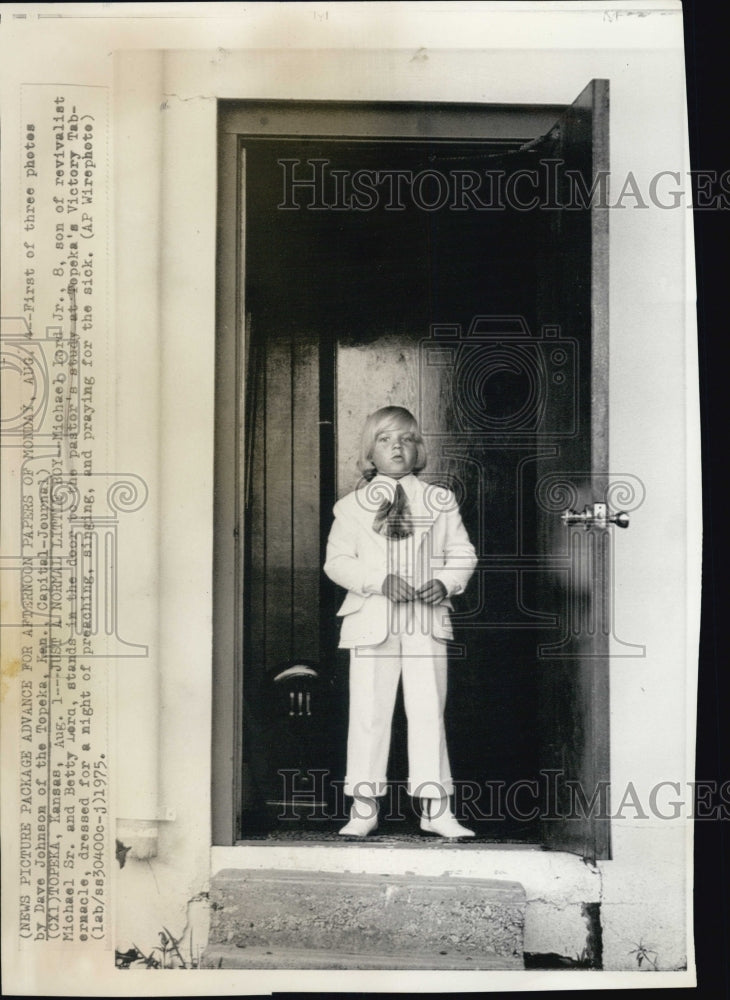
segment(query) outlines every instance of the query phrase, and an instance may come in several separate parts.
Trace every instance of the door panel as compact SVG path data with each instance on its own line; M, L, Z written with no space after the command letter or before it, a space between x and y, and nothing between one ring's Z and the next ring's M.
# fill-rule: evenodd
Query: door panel
M548 846L576 852L589 859L610 857L610 829L608 795L609 763L609 683L606 605L610 576L610 540L605 529L565 527L560 516L568 507L581 511L586 504L606 499L608 483L608 200L599 194L583 208L574 204L578 188L590 192L595 180L608 174L608 80L593 80L561 116L545 141L543 153L563 161L559 202L572 207L545 212L548 231L537 291L545 321L558 326L561 339L575 346L575 394L555 394L563 408L562 423L567 426L571 408L577 415L576 434L556 439L548 426L540 438L540 453L536 465L537 546L542 557L554 565L536 578L538 606L558 612L559 626L543 636L540 651L540 696L541 768L559 773L555 817L543 820L543 836ZM589 805L595 793L598 797L593 808Z
M251 406L251 427L247 513L245 541L248 560L250 614L246 658L265 673L276 672L291 658L317 659L319 655L319 628L316 598L319 587L319 399L318 344L304 336L269 336L255 349L256 369L251 372L251 385L256 394Z

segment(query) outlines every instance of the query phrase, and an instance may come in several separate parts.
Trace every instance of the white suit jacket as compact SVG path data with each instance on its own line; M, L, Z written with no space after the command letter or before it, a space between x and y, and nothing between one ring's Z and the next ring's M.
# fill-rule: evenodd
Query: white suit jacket
M328 577L349 591L337 614L342 617L340 648L380 644L387 637L390 601L381 593L385 577L395 570L389 553L390 540L373 530L373 520L384 498L391 501L397 480L379 474L371 482L341 499L334 506L335 519L328 540L324 570ZM453 633L447 609L452 607L450 598L464 590L476 566L477 557L463 524L454 494L444 487L425 484L411 474L399 480L408 498L414 525L412 540L413 566L409 581L417 588L432 578L440 580L446 588L446 599L433 616L433 634L435 638L452 639Z

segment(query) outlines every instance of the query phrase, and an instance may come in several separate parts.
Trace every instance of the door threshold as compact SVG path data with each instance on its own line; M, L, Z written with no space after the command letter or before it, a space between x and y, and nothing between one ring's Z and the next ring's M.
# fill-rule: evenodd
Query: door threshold
M511 851L541 851L545 849L541 842L522 840L507 841L486 837L479 837L459 839L447 839L435 836L422 836L414 834L394 835L370 835L365 838L342 837L337 834L282 833L248 837L236 841L234 847L280 847L295 846L304 848L331 847L343 848L364 846L391 850L396 849L437 850L446 848L469 849L493 849Z

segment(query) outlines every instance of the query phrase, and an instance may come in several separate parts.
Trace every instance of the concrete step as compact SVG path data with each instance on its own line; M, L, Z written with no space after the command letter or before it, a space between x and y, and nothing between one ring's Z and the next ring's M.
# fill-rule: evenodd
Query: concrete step
M508 969L523 968L524 889L518 882L461 878L271 870L228 870L217 873L211 884L211 928L203 965L208 968L313 968Z

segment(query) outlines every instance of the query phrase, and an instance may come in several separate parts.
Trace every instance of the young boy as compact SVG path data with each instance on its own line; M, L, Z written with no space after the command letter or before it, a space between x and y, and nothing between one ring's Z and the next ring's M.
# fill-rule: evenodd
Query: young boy
M450 838L475 835L456 821L448 802L453 790L443 719L447 686L447 640L453 638L449 614L451 596L463 592L478 560L464 527L454 495L446 488L424 484L415 475L427 465L425 448L415 418L403 407L387 406L369 416L364 426L358 465L366 483L339 501L334 508L335 518L328 541L324 572L349 592L337 615L342 617L340 648L350 648L350 698L345 793L353 797L350 820L340 834L364 837L378 826L377 798L385 793L392 718L400 678L408 724L409 793L422 799L421 830Z

